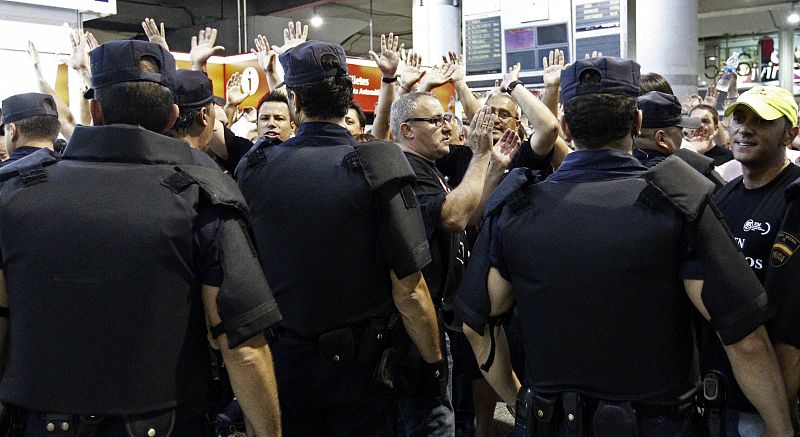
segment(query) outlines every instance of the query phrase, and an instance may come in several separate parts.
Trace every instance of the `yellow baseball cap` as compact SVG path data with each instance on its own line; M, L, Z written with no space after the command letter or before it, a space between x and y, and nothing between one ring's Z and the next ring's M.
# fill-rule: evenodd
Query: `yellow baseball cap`
M735 109L738 105L744 105L750 108L760 117L766 120L775 120L783 116L787 118L793 127L798 125L798 107L791 92L783 88L775 86L756 86L741 94L735 103L731 104L725 111L725 116L729 116Z

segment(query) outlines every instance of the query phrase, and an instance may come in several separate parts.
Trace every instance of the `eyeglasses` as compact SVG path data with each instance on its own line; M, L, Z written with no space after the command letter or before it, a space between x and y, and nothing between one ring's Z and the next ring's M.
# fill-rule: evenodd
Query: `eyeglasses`
M504 121L505 121L512 118L514 119L518 119L518 117L513 115L509 112L505 110L500 109L492 108L492 114L496 114L499 120Z
M409 118L405 120L405 122L416 121L423 121L428 123L433 124L437 127L442 127L445 121L449 123L454 117L450 114L446 114L444 115L439 115L434 117L424 118Z

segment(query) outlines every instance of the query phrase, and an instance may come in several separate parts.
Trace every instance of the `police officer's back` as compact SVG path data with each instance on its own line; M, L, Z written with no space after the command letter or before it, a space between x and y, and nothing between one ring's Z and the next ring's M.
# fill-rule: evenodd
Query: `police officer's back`
M421 218L411 185L414 175L398 146L388 142L359 145L341 124L352 98L352 84L346 74L346 61L342 47L311 40L281 55L293 118L300 126L296 136L282 143L263 137L237 167L237 179L252 211L255 239L265 272L284 315L277 338L271 343L275 356L285 435L389 435L394 425L395 407L390 396L372 379L391 380L394 355L389 351L387 322L398 307L410 335L427 363L442 363L434 308L419 270L431 260ZM446 363L444 369L427 365L432 374L425 380L433 386L435 372L446 381ZM374 373L383 354L385 367Z
M160 135L171 127L178 113L170 88L175 67L173 56L154 44L138 41L111 41L91 51L93 79L89 93L95 127L77 127L62 161L47 154L35 154L3 168L0 172L2 278L0 296L3 356L7 355L0 391L6 422L14 422L12 435L39 436L58 430L63 435L114 437L128 435L207 436L206 405L210 372L207 336L209 325L225 360L236 392L258 435L277 434L279 427L277 396L268 348L262 332L281 318L248 240L244 202L234 183L218 170L199 166L199 151L192 151L186 143Z
M480 362L495 354L486 377L505 401L517 407L517 429L537 429L537 434L621 436L636 435L693 436L688 417L693 399L691 306L713 319L730 356L750 371L740 376L771 418L771 430L777 435L790 435L785 395L776 361L761 325L770 314L761 289L708 204L714 185L679 159L669 157L648 172L631 154L632 138L640 128L641 116L637 109L639 65L612 57L578 61L562 71L563 129L578 147L550 177L538 183L528 171L514 170L487 203L488 216L466 276L457 301L467 334ZM515 305L522 327L526 353L526 378L522 390L509 368L504 335L495 336L497 319Z

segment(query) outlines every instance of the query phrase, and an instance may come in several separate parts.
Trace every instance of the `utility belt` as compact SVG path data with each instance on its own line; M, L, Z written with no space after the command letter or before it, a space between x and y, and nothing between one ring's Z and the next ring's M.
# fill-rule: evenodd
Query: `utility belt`
M379 385L388 389L393 389L400 359L404 357L410 343L399 313L395 311L387 317L370 318L365 321L326 332L316 337L298 337L282 331L279 327L271 329L266 333L271 344L281 338L294 339L316 346L321 356L330 364L334 366L342 366L355 363L374 367L373 374L373 380Z
M19 407L6 405L0 415L0 437L93 437L107 435L115 430L119 430L125 434L118 432L113 435L124 435L128 437L169 437L176 428L176 424L188 423L191 421L202 422L198 428L210 430L210 422L204 414L198 414L196 409L187 410L179 409L162 410L158 412L127 417L111 417L49 413L30 411Z
M676 404L667 405L643 403L630 401L616 401L600 399L577 392L571 391L556 393L537 393L528 387L522 387L518 393L515 416L514 437L553 437L557 435L564 435L568 437L637 437L639 433L639 421L655 417L665 417L676 420L686 419L693 406L694 390L683 395Z

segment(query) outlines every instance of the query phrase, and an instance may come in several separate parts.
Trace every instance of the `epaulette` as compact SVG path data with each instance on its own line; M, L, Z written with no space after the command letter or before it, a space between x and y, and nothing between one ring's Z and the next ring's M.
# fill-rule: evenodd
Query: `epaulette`
M374 140L369 142L355 146L355 150L344 157L342 164L350 168L361 168L371 191L376 191L392 181L404 183L412 183L416 180L416 176L400 146L393 142L382 140Z
M229 207L235 209L247 218L248 208L242 193L234 180L220 170L196 165L175 166L175 172L162 181L162 185L178 194L193 184L197 184L207 199L211 204Z
M46 173L43 168L59 161L59 155L45 147L21 159L13 162L0 168L0 181L5 181L17 176L21 177L25 185L30 185L46 181Z
M714 184L684 161L676 156L670 156L644 173L644 179L664 196L690 221L694 221L702 212L707 202L715 190Z
M527 206L527 198L521 190L524 187L541 180L539 173L526 168L516 168L506 175L503 180L493 192L487 200L484 210L484 218L489 216L498 214L506 204L517 210Z

